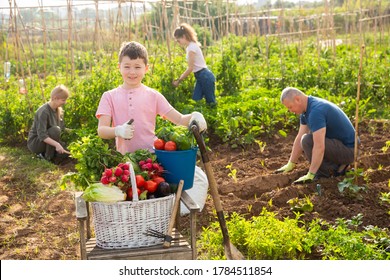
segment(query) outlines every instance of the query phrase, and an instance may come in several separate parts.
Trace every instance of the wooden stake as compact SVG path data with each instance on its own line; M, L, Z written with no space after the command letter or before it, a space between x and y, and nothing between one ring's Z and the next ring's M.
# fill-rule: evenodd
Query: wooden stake
M171 56L172 58L171 51L170 42L171 30L169 27L169 23L167 13L166 1L162 1L163 17L163 22L161 30L164 34L164 29L167 33L165 35L166 42L167 46L168 52L169 61L171 62Z
M361 77L362 67L362 63L365 47L364 43L363 45L362 43L360 57L360 61L358 75L357 94L356 100L356 104L355 123L355 137L354 156L354 167L355 171L357 170L357 166L358 148L358 132L359 112L359 107L360 93ZM357 181L357 176L356 179Z
M44 7L42 1L39 1L40 14L42 19L41 18L42 29L43 41L44 59L44 65L43 63L44 71L43 75L44 77L44 81L46 80L47 72L46 68L47 64L47 32L45 20L44 11L43 12Z

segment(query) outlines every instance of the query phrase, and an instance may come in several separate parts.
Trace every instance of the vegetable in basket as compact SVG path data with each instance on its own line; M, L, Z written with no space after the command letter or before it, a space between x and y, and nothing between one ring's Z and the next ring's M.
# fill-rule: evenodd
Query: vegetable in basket
M117 186L107 186L102 183L94 183L87 187L83 194L83 197L85 201L92 202L113 202L122 201L126 200L126 194L120 190Z

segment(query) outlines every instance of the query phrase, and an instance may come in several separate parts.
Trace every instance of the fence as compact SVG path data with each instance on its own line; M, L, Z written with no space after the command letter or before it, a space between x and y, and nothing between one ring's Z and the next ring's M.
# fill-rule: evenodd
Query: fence
M211 40L218 40L230 34L245 36L252 34L259 36L265 36L270 40L278 38L278 43L285 44L296 42L300 45L306 36L317 36L317 50L325 46L335 50L340 35L348 43L353 33L360 32L360 41L364 41L365 32L374 32L375 44L389 44L383 40L385 33L389 34L390 8L380 1L371 1L364 6L360 0L358 8L347 1L341 12L336 12L333 1L325 1L315 7L305 6L299 2L298 7L284 7L282 0L279 8L273 8L269 5L259 7L253 4L237 5L242 1L226 0L206 1L184 0L143 0L120 0L116 1L98 0L83 1L71 0L63 0L63 4L44 6L40 0L36 6L20 7L17 0L9 0L9 7L1 7L1 31L4 49L1 53L3 62L12 58L18 62L15 66L15 74L22 79L31 75L31 68L36 67L34 58L37 45L42 45L44 66L40 78L44 79L48 74L57 72L49 65L53 44L59 45L63 56L66 56L66 74L73 78L75 66L74 56L76 51L105 50L108 54L116 51L122 41L135 40L142 42L157 41L167 46L169 59L171 55L173 30L182 22L197 25L200 30L210 34ZM201 43L207 49L207 36L203 36Z

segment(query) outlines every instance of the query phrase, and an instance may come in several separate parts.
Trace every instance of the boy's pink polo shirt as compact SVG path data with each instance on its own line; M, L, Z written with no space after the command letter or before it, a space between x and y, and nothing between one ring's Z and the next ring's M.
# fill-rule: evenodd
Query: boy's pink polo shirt
M111 116L113 127L121 125L131 119L134 119L134 136L130 141L116 136L116 146L118 151L123 154L129 152L133 152L139 149L146 149L153 150L153 143L156 138L155 134L156 116L159 115L163 117L173 108L163 95L157 91L142 84L140 87L133 89L125 89L121 86L115 89L105 92L102 96L96 114L97 119L102 115L106 115Z

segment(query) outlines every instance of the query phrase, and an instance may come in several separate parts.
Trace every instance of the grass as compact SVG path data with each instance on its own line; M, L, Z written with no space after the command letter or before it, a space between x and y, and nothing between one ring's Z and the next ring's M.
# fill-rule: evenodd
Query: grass
M58 186L57 181L62 176L63 172L59 167L49 162L36 158L26 147L18 147L0 146L0 153L2 168L0 172L3 178L3 181L6 182L5 188L14 189L16 197L22 201L27 202L29 207L33 210L34 208L34 200L38 198L52 197L54 195L62 191Z

